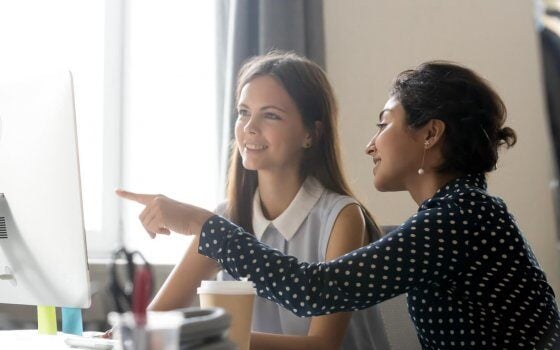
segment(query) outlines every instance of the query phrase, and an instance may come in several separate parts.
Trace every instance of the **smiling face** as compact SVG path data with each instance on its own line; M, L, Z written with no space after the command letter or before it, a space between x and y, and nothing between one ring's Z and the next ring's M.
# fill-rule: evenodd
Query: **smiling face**
M283 87L275 78L266 75L257 77L248 82L241 90L237 107L238 115L235 127L235 134L237 146L242 158L243 165L247 170L268 171L299 171L304 149L311 141L310 134L304 126L300 112L292 99Z
M424 150L424 140L421 134L420 130L415 130L409 127L406 121L406 114L404 109L398 100L392 97L386 103L379 117L379 129L366 148L366 153L372 157L374 162L373 174L375 187L380 191L397 191L408 190L412 184L418 180L418 170L422 162L422 157Z

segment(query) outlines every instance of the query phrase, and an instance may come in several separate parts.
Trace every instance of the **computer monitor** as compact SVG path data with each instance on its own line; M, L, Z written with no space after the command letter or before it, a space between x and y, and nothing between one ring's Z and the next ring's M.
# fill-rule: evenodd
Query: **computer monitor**
M86 308L90 307L90 292L77 143L72 76L68 71L36 77L9 77L0 74L0 194L0 251L0 303Z

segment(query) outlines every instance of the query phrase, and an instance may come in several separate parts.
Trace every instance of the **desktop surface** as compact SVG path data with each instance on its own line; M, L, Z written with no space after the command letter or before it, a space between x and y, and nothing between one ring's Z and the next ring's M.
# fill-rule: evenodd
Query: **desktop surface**
M64 349L71 349L64 341L68 334L59 333L56 335L40 335L37 330L16 330L14 331L0 331L0 342L3 348L14 350L36 350L43 349L47 350Z
M66 350L71 349L75 349L65 343L65 339L77 336L75 336L59 332L57 335L45 335L39 334L37 330L14 330L10 331L0 331L0 342L2 349L19 350L58 350L62 349ZM87 331L85 335L87 336Z

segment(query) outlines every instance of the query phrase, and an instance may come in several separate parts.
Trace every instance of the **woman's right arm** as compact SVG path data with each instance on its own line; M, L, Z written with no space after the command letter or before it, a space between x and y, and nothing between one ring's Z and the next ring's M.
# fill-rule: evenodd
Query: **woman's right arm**
M194 238L181 260L174 268L150 304L148 308L153 311L166 311L190 306L195 298L196 294L196 288L200 285L200 281L214 278L219 269L219 265L213 260L197 253L199 242L198 236L194 236Z
M460 236L467 228L463 220L454 220L451 216L460 217L459 209L452 206L443 206L420 211L398 228L379 240L332 261L313 263L301 262L263 244L241 228L218 216L211 217L201 226L199 252L216 260L234 277L246 276L256 284L258 294L283 306L297 315L305 317L362 309L407 292L412 288L423 283L436 283L454 276L466 259L463 245L459 244Z

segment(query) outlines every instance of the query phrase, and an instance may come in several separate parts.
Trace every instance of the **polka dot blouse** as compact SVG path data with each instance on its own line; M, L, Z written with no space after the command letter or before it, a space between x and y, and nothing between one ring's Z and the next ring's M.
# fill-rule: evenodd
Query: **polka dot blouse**
M436 192L435 196L422 203L417 213L400 226L379 240L330 262L306 263L281 253L261 243L252 235L219 216L212 217L203 225L198 252L216 260L235 278L248 276L256 284L259 295L282 305L300 316L312 316L366 308L406 292L408 309L423 349L553 349L560 338L560 321L553 291L531 250L502 200L487 194L484 175L470 175L451 182Z

